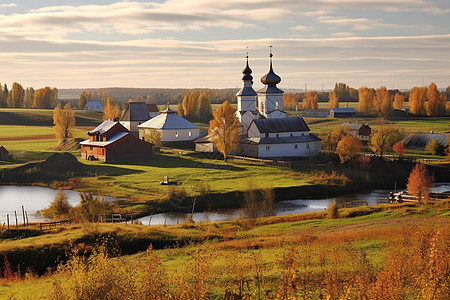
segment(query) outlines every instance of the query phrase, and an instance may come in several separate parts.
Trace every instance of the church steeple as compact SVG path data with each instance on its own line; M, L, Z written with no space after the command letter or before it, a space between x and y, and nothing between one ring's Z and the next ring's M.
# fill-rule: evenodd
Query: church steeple
M251 75L252 71L250 67L249 68L248 59L248 54L247 52L246 61L246 65L242 72L245 75L242 78L243 81L252 81L253 79L253 77Z
M261 82L266 85L276 87L276 83L277 84L281 82L281 78L273 71L272 56L273 58L272 50L272 46L270 46L270 52L269 57L270 61L269 70L267 74L261 78Z
M253 72L249 66L248 52L247 51L246 59L246 63L244 68L242 71L243 75L242 79L245 85L240 89L236 95L238 104L238 111L256 111L256 98L257 94L253 88L253 78L251 74Z

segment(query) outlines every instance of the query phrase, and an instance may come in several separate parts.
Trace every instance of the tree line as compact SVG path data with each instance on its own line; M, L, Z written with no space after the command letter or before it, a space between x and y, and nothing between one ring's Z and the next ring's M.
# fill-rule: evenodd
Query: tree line
M58 92L57 88L46 87L35 90L31 87L24 89L20 83L14 82L11 87L11 90L9 90L6 84L2 85L0 83L0 107L19 108L51 108L55 107L58 97Z
M336 83L332 92L321 92L309 91L306 93L287 93L283 95L283 100L284 108L288 110L303 109L318 109L318 102L328 102L328 108L339 108L342 102L358 102L358 109L359 113L369 116L380 116L384 117L391 116L397 110L402 110L407 102L410 113L416 115L426 115L432 117L445 114L450 111L450 102L448 101L450 96L450 86L443 92L438 91L436 84L432 83L427 87L413 87L410 91L404 92L397 90L388 90L384 85L377 89L369 88L365 86L358 89L351 88L344 83Z

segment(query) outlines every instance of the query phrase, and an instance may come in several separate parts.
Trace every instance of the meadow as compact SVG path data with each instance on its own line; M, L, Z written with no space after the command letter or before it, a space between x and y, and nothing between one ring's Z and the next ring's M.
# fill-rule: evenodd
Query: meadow
M440 203L383 205L339 210L339 219L329 219L326 212L211 223L207 222L162 226L81 223L36 236L9 239L2 236L0 240L0 254L3 258L3 276L0 280L0 297L15 299L225 299L447 299L450 292L449 278L450 222L450 201ZM46 272L43 265L35 266L25 264L38 261L35 257L47 262L46 255L60 258L58 269L54 262ZM26 254L27 260L21 259L21 277L17 272L19 256L12 253ZM5 268L6 259L10 267Z

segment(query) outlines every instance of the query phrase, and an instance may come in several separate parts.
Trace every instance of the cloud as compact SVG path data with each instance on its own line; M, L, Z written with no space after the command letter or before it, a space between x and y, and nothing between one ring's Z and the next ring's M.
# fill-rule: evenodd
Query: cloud
M14 7L18 6L14 3L9 3L7 4L0 4L0 8L5 7Z
M315 19L321 23L337 26L350 26L354 30L361 31L366 30L370 30L378 28L412 28L416 26L392 24L383 23L379 21L366 18L356 18L338 17L322 16Z
M307 26L299 25L298 26L290 27L289 29L296 31L312 31L318 29L318 27L311 26Z

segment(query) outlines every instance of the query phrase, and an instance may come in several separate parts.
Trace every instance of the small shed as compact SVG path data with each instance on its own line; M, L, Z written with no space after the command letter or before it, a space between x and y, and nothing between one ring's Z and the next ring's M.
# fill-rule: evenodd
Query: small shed
M427 144L434 139L440 144L447 148L448 144L448 134L437 134L432 132L428 133L414 132L410 132L405 135L400 142L404 144L407 149L414 150L424 150Z
M356 117L357 113L356 109L354 108L333 108L331 109L330 110L330 117L335 118L347 118Z
M103 112L103 106L101 101L99 100L87 100L86 103L85 110L90 111L99 112Z
M10 156L8 151L2 146L0 146L0 161L7 161L11 159L11 156Z
M358 137L359 140L363 142L368 142L370 137L371 131L371 127L367 124L360 123L356 121L356 122L349 121L351 122L346 122L340 125L342 126L340 127L346 129L348 134L351 135Z
M137 126L139 130L139 138L143 140L147 140L147 137L154 131L161 133L161 142L188 141L192 141L196 139L200 136L200 127L193 123L185 119L178 115L176 111L167 108L166 110L161 111L158 116L147 121L142 124Z

